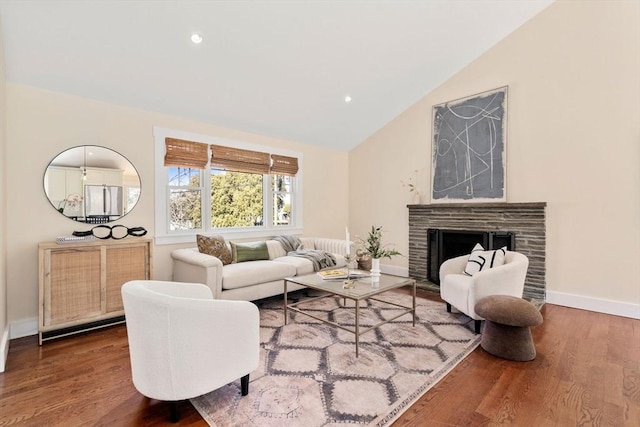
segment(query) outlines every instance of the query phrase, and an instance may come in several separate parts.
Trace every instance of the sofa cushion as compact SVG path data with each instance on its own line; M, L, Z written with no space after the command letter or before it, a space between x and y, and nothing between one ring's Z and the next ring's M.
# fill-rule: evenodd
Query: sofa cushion
M327 238L314 238L314 245L316 250L322 250L330 253L342 255L346 254L346 243L344 240L340 240Z
M311 237L302 237L300 238L301 242L301 245L303 249L310 249L314 250L316 249L315 244L315 238Z
M274 240L267 240L266 242L269 254L269 259L273 260L274 259L279 257L286 256L286 252L283 247L278 241Z
M206 236L197 234L196 239L199 252L216 257L225 265L232 263L232 253L227 245L223 236L216 235L212 236Z
M269 252L265 241L259 241L261 242L239 243L231 242L231 251L233 255L233 262L236 263L259 260L269 260Z
M234 289L282 279L296 275L296 267L292 265L280 262L276 262L264 260L230 264L224 267L222 279L222 289Z
M295 267L297 276L309 274L313 273L314 269L312 261L305 258L293 256L284 256L273 259L273 262L277 262L287 264Z

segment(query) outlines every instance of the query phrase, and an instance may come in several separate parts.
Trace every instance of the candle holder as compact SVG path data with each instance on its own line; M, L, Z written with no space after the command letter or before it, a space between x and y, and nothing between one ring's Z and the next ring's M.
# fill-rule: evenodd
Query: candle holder
M346 254L344 257L346 261L346 278L343 282L343 289L351 289L355 287L355 281L351 279L350 274L350 264L353 258L352 258L351 254Z

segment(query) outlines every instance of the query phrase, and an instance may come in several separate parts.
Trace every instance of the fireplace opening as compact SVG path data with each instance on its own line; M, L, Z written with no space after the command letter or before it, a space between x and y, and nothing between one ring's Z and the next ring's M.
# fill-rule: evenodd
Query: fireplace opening
M427 279L431 282L440 285L439 270L442 263L448 259L462 255L469 254L475 245L479 243L487 250L497 249L506 246L508 251L515 251L515 234L512 232L488 231L452 230L436 229L427 229L427 240L428 244L427 253Z

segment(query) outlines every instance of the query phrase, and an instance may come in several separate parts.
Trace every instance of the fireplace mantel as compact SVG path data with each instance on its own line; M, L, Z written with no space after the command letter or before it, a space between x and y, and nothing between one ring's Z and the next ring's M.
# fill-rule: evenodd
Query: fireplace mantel
M500 202L498 203L447 203L408 205L409 213L409 274L420 282L427 282L427 261L428 257L427 230L431 228L457 230L502 231L510 231L515 233L516 250L529 257L529 267L525 284L525 297L544 299L545 291L546 225L545 216L546 202Z
M430 209L437 209L476 208L504 209L521 208L540 208L544 209L546 206L546 202L503 202L481 203L455 203L450 203L417 204L406 205L410 209L414 209L423 207Z

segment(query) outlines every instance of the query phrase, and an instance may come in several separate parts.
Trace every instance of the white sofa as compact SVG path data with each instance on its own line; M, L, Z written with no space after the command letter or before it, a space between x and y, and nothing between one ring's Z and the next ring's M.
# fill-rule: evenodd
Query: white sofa
M240 300L251 301L284 293L284 278L314 273L313 264L310 260L300 257L288 256L282 245L277 240L266 240L270 260L249 261L224 265L218 258L199 252L197 247L179 249L172 251L173 269L173 280L179 282L202 283L210 287L215 299ZM335 256L337 265L333 268L346 267L344 256L346 249L345 240L323 238L303 237L301 241L304 248L319 250L331 253ZM290 282L287 290L295 290L303 287Z

